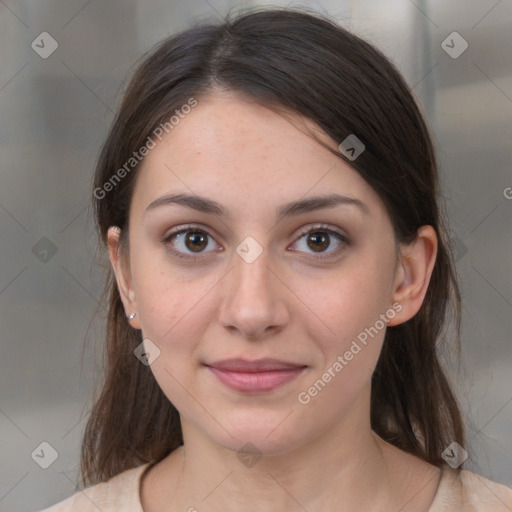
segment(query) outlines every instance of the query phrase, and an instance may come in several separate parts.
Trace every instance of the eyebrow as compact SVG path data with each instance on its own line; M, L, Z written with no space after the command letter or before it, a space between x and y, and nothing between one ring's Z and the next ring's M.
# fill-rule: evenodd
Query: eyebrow
M277 211L277 217L279 221L283 218L333 207L341 205L358 207L363 214L368 214L369 210L366 204L359 199L338 194L327 195L311 197L291 202L280 207ZM229 211L223 206L215 201L201 196L185 194L169 194L158 198L151 202L146 209L146 213L159 207L173 205L177 204L190 209L227 218L231 218Z

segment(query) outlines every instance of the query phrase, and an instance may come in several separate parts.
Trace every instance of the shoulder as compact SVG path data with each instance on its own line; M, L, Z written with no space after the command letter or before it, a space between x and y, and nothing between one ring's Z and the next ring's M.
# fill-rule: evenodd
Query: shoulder
M99 509L103 512L112 512L120 510L124 512L143 512L140 500L139 487L140 478L145 469L151 464L149 463L142 465L123 472L113 477L109 480L84 489L57 504L43 510L40 512L74 512L78 510L81 512L98 512Z
M465 470L459 472L447 466L442 468L442 473L437 492L429 512L443 512L447 511L454 512L510 512L512 508L512 490L506 486L487 479L475 473Z

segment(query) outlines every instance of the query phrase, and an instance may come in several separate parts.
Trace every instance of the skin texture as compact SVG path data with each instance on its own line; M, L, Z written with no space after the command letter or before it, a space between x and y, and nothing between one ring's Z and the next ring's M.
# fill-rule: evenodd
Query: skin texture
M141 494L144 511L196 510L315 511L335 510L356 511L427 511L440 479L438 469L385 443L370 428L370 380L382 346L386 328L381 328L339 372L305 405L298 400L351 346L356 337L399 303L387 325L401 324L415 315L423 302L435 260L438 242L433 227L423 225L414 244L401 247L398 260L392 224L378 195L347 163L329 152L308 135L308 130L320 132L312 123L291 113L285 116L228 92L218 92L202 101L144 158L131 204L129 220L129 260L122 259L118 244L119 230L109 229L109 253L127 315L137 313L131 324L160 349L160 356L149 366L164 393L180 412L185 444L145 474ZM233 357L249 359L275 358L308 366L298 377L272 391L250 395L227 388L203 364ZM287 202L335 193L357 198L366 205L364 211L354 206L340 205L277 220L276 210ZM215 200L231 213L227 218L177 205L167 205L144 211L153 200L170 193L192 194ZM209 234L197 253L192 242L186 243L186 233L164 243L162 237L189 224ZM263 252L249 264L235 250L248 235L257 241ZM311 239L321 223L347 237L347 244L330 235L328 248ZM244 465L236 453L248 443L246 450L261 456L253 466ZM194 260L174 256L170 249L198 258Z

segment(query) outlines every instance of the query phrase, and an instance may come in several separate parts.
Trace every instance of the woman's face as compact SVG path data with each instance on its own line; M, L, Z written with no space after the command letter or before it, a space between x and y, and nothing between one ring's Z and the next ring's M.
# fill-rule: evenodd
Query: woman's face
M385 335L384 320L397 319L401 306L393 301L396 284L394 237L390 220L378 195L353 169L300 130L314 127L295 115L288 120L266 108L245 101L227 92L202 100L145 156L134 192L129 219L130 272L126 273L124 301L127 313L137 312L131 326L140 328L152 360L157 346L160 353L149 366L164 393L180 412L183 423L222 446L237 450L249 441L264 453L277 453L304 445L329 429L368 422L370 381ZM213 370L208 366L233 357L251 362L269 358L294 365L266 367L275 371L254 373ZM314 199L335 196L353 198L318 207L322 202ZM164 198L181 195L180 203Z

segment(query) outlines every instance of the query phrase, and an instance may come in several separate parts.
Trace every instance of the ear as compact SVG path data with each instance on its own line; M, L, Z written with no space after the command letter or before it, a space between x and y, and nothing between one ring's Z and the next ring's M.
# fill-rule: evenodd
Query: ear
M126 315L127 316L133 313L137 313L137 305L134 291L132 285L130 271L122 257L119 239L121 232L120 228L116 226L109 227L107 236L108 242L109 257L112 265L116 280L121 299L123 303ZM134 329L140 329L140 319L136 315L129 323Z
M398 325L405 322L414 316L419 310L426 294L436 259L438 244L437 236L433 227L429 225L419 227L416 239L410 244L400 248L399 261L394 283L393 300L401 305L402 309L393 318L388 321L389 326Z

